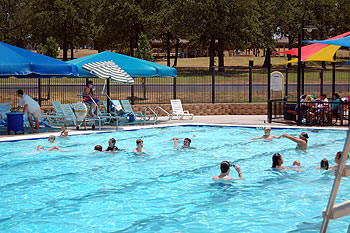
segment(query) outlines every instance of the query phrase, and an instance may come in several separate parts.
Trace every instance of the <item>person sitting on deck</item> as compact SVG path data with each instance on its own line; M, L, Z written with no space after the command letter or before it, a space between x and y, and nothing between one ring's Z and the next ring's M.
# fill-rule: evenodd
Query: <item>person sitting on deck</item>
M238 174L239 178L234 178L229 176L231 164L227 161L223 161L220 166L221 172L218 176L213 176L213 179L216 180L230 180L239 179L243 179L243 178L240 167L239 165L231 165L234 167Z

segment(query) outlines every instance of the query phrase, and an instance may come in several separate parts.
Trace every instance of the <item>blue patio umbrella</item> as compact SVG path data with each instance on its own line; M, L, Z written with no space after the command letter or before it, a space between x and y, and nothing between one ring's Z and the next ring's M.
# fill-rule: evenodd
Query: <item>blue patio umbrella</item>
M11 77L22 78L38 78L38 101L41 105L41 89L40 78L62 77L77 76L79 75L78 68L71 64L40 54L21 48L2 42L0 42L0 78L7 78Z
M176 69L171 67L166 66L152 62L120 54L108 51L86 56L66 62L72 64L77 66L79 70L79 77L97 77L82 68L82 65L89 63L97 62L112 61L132 77L176 77L177 73Z
M7 78L13 76L20 78L41 78L60 77L75 76L79 75L77 67L71 64L40 54L2 42L0 42L0 78Z

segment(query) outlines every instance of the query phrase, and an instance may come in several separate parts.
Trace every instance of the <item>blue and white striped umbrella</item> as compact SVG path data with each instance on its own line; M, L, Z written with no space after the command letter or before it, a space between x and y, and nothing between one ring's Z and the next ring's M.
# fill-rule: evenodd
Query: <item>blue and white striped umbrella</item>
M107 79L110 78L114 81L119 82L125 84L134 84L134 81L132 77L112 61L102 61L104 62L99 62L87 63L82 65L82 68L93 74L103 79Z

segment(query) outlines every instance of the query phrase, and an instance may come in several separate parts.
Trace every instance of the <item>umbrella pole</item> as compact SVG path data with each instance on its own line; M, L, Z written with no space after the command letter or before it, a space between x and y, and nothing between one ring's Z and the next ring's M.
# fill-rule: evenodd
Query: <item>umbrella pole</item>
M107 81L107 96L110 97L110 78L108 78ZM107 111L109 114L110 110L110 106L111 102L110 104L110 98L107 98Z

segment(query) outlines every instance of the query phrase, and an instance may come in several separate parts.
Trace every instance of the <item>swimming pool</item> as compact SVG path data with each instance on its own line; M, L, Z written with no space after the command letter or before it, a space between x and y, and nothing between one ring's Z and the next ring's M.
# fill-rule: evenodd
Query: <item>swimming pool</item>
M343 149L346 132L325 130L315 131L306 131L310 135L308 152L295 150L295 143L285 139L275 140L271 142L248 142L250 138L264 134L262 129L235 127L212 127L179 126L175 127L157 128L78 136L72 136L68 139L60 138L56 140L61 149L76 151L70 152L38 152L34 149L39 145L50 146L46 139L0 143L0 232L7 232L255 232L318 232L322 222L321 212L326 206L334 177L327 172L314 169L322 158L328 158L333 165L336 152ZM212 181L212 176L219 174L220 161L227 160L240 165L244 179L225 184ZM270 170L272 154L278 152L282 154L286 167L298 158L305 169L299 172L293 171L278 172ZM115 154L91 154L94 145L101 144L106 149L108 138L116 138L118 147L125 150ZM174 150L171 137L191 137L195 133L192 144L197 150ZM329 232L345 232L350 221L349 216L330 222ZM348 200L350 191L349 178L343 178L336 203ZM135 140L142 137L147 155L137 156L130 152L135 148ZM273 129L271 134L278 135L285 133L296 135L302 130L288 129ZM232 168L231 176L238 177Z

